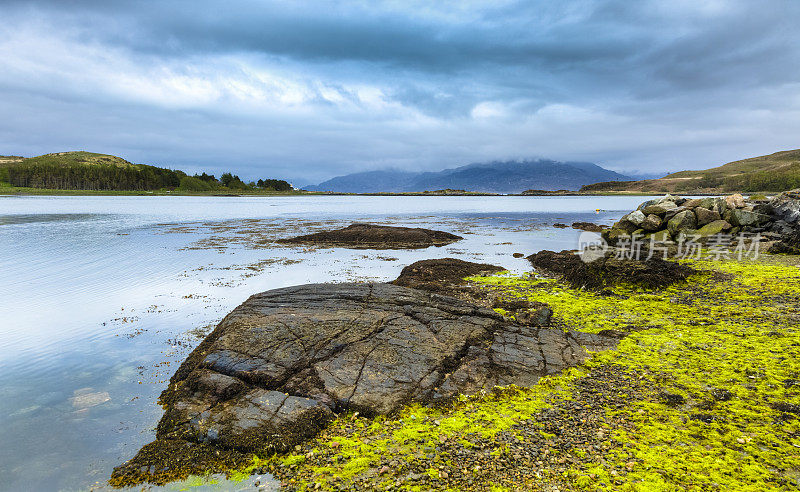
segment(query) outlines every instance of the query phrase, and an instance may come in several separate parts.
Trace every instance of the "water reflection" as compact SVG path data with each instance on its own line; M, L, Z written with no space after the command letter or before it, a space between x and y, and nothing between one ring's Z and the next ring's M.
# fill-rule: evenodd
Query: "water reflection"
M254 292L308 282L381 281L396 278L403 266L420 259L450 256L499 265L518 271L528 270L527 262L511 254L574 248L579 231L551 227L553 222L589 221L609 224L640 201L639 197L289 197L263 198L153 197L11 197L0 203L0 325L0 490L81 490L103 486L113 466L133 456L141 446L152 440L161 411L155 400L178 365L216 321ZM273 240L292 234L346 225L355 220L444 229L466 238L447 247L408 251L375 251L276 246ZM268 477L255 477L239 484L216 479L197 490L245 490L269 484ZM171 484L167 490L177 490L189 484Z

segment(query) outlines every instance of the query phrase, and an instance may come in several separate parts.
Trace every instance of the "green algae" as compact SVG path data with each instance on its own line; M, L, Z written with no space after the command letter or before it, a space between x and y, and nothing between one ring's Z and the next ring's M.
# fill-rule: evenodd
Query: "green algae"
M576 385L595 368L612 366L638 375L649 396L598 409L605 416L609 442L617 442L599 460L596 453L577 445L568 452L579 458L563 472L547 472L520 483L476 482L476 489L506 490L533 489L555 483L568 489L652 491L693 490L761 490L797 488L800 475L800 421L792 410L800 406L800 268L779 262L690 261L689 265L700 271L684 283L657 290L645 290L629 285L618 285L601 292L574 289L548 279L507 274L467 279L474 284L506 299L544 302L552 306L555 326L589 332L612 330L628 333L615 350L595 354L585 365L541 379L533 388L506 387L472 396L463 396L444 406L410 405L395 415L366 418L355 413L341 414L318 437L286 454L256 453L245 466L237 465L228 477L241 479L257 471L269 470L297 490L341 488L366 483L372 488L418 490L434 488L458 490L448 483L445 471L454 465L449 456L437 452L437 443L447 442L467 450L479 450L482 443L506 435L528 439L519 429L522 422L537 429L542 440L554 437L537 424L537 416L550 407L576 398ZM426 484L401 479L411 470L424 469ZM500 442L490 455L502 458L508 447ZM385 473L380 467L389 457L394 465Z
M623 409L607 409L608 415L623 415L631 427L616 432L614 438L631 446L624 455L606 457L611 463L604 466L590 465L571 470L572 485L597 489L600 482L615 490L676 490L683 489L762 490L796 485L800 464L800 425L796 416L775 409L776 405L790 408L800 402L797 380L800 375L800 315L797 300L800 296L800 271L796 266L740 262L695 261L692 266L706 272L693 276L688 284L645 293L630 287L620 287L605 295L566 288L554 282L504 276L469 279L500 290L505 295L546 302L552 306L555 318L571 328L595 332L607 329L627 329L632 332L615 351L598 354L587 363L587 367L611 363L632 369L647 369L654 393L681 394L686 402L676 408L659 401L638 401ZM626 474L609 475L615 466L634 461L638 464Z

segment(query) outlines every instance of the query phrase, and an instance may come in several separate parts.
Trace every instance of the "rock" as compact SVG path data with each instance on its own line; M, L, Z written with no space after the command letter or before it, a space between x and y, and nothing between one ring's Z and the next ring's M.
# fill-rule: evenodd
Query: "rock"
M718 213L722 216L728 208L725 199L721 197L712 197L710 198L701 199L699 206L714 211Z
M681 200L684 200L680 197L677 197L670 194L667 194L662 197L658 198L655 203L663 203L668 202L675 203Z
M696 234L702 237L708 237L728 231L732 228L731 224L724 220L716 220L702 227L696 231Z
M522 253L516 252L512 254L513 259L514 258L520 258L524 257L524 254Z
M743 196L738 193L725 197L726 206L730 209L736 209L745 207L745 202Z
M316 233L278 240L279 243L290 244L312 244L331 247L344 247L358 249L413 249L447 245L464 238L442 231L418 228L387 226L359 223L354 223L346 228Z
M770 229L773 232L777 233L781 235L791 235L794 231L790 224L782 220L777 220L771 224Z
M787 254L796 255L800 254L800 229L799 229L789 234L784 236L784 238L772 245L768 250L769 253L776 254Z
M693 209L701 205L703 201L702 199L690 199L685 202L681 205L688 209Z
M660 230L661 226L662 226L662 222L661 218L653 214L649 214L641 224L642 229L652 232Z
M637 207L637 210L642 210L647 206L655 204L658 201L654 199L653 200L649 200L644 202Z
M600 225L592 223L586 222L574 222L571 227L574 229L582 230L592 232L602 232L603 230L608 228L608 226Z
M612 229L619 229L624 231L629 234L633 232L639 228L637 225L623 218L612 226Z
M610 245L616 245L620 238L625 237L631 234L625 230L618 228L605 229L601 234L601 237Z
M706 208L699 206L693 209L696 217L697 226L702 226L721 219L720 213L710 210Z
M769 204L774 211L774 214L782 220L788 223L796 224L800 223L800 189L790 191L781 193L770 201Z
M76 390L70 400L74 408L78 410L84 410L104 403L111 400L109 393L104 391L102 392L95 392L91 391L91 388L83 388L85 389Z
M528 257L535 269L557 277L576 288L585 288L600 289L622 283L634 284L641 287L654 289L664 287L677 282L683 281L696 271L687 266L655 257L647 261L623 260L608 255L589 263L582 261L579 256L567 251L557 252L544 250Z
M403 268L399 277L392 282L396 285L450 294L453 289L457 288L455 284L461 284L464 277L475 276L484 273L493 273L505 270L505 268L499 266L469 262L453 258L443 258L417 261Z
M738 209L732 209L730 216L730 223L735 226L751 226L766 223L770 218L768 216L754 212Z
M696 219L694 213L690 210L684 210L684 211L674 216L668 223L668 229L671 235L676 236L679 231L689 229L696 229Z
M663 214L663 222L666 223L678 214L684 211L690 210L692 210L682 206L679 206L675 208L668 211Z
M646 215L653 214L658 215L662 215L668 211L673 209L677 207L676 203L669 201L663 201L644 207L641 211Z
M662 243L672 240L668 230L661 230L656 232L645 234L642 239L645 241L654 241Z
M624 216L624 219L632 223L637 226L641 226L642 222L645 220L646 216L641 210L636 210Z
M565 228L570 227L566 224L560 223L555 223L554 222L553 227L560 228Z
M507 384L532 385L541 377L583 362L588 351L614 347L618 340L610 337L509 324L497 312L454 298L391 284L342 283L305 285L274 290L255 295L231 312L183 363L160 398L165 411L156 431L157 443L187 442L246 454L255 450L284 452L319 432L337 412L355 410L367 415L391 413L412 402L431 403ZM139 454L122 468L131 470L147 460ZM154 443L142 450L159 447Z

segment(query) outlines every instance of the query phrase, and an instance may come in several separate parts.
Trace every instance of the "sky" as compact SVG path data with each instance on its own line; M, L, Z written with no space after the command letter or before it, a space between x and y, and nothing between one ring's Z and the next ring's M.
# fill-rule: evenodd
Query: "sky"
M344 173L386 168L433 171L476 162L540 158L588 161L628 174L708 168L738 159L800 147L800 0L694 0L450 1L229 1L0 0L0 154L30 156L71 149L115 154L134 162L218 174L229 169L246 179L281 178L308 185Z

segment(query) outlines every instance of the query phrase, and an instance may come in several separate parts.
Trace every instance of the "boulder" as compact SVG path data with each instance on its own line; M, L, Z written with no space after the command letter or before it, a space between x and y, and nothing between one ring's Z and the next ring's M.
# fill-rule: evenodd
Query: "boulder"
M696 234L702 237L708 237L731 230L732 226L731 224L724 220L717 220L705 225L696 231Z
M457 289L465 277L478 275L484 273L493 273L505 270L505 268L495 265L475 263L453 258L443 258L417 261L403 268L399 277L391 283L397 285L431 291L436 291L448 294Z
M687 266L655 257L645 261L619 259L610 254L591 262L585 262L577 255L569 251L554 252L545 250L527 257L536 270L554 276L576 288L602 289L619 284L630 284L649 289L659 288L683 281L697 271Z
M641 226L641 224L645 221L646 216L642 211L638 209L626 215L624 218L626 220L637 226Z
M653 214L658 215L662 215L668 211L678 207L674 202L668 201L662 201L645 207L640 211L647 215Z
M656 199L650 199L652 200L648 200L640 204L637 208L637 210L642 210L648 206L651 205L655 204L657 201Z
M684 210L669 220L668 225L668 229L671 235L676 236L679 231L689 229L696 229L696 219L694 213L690 210Z
M797 225L800 221L800 189L784 192L783 192L771 200L769 204L777 217L788 223Z
M629 234L633 232L640 227L624 218L619 221L613 224L612 229L619 229Z
M624 237L630 236L631 233L625 230L618 228L614 227L614 228L604 230L601 234L602 239L611 246L616 245L619 240Z
M725 201L728 208L732 209L743 208L745 205L745 201L742 195L738 193L725 197Z
M360 223L354 223L347 227L340 229L309 234L291 238L279 239L277 243L292 244L309 244L330 247L343 247L357 249L413 249L447 245L464 238L442 231L419 228L388 226Z
M702 226L721 219L721 217L719 213L715 211L699 206L693 209L696 217L697 226Z
M791 233L786 235L779 241L774 244L769 248L768 252L774 254L783 254L800 255L800 230L796 230Z
M663 222L666 223L670 220L676 215L682 212L688 210L692 210L682 206L679 206L675 208L668 211L663 214Z
M689 209L693 209L699 206L701 206L701 204L703 200L701 199L690 199L685 202L681 205Z
M660 230L663 222L660 217L654 214L649 214L641 224L642 229L646 231L652 232Z
M170 450L206 448L217 455L231 450L241 453L285 451L319 432L336 413L355 410L367 415L391 413L412 402L430 403L510 384L530 386L541 377L581 363L588 355L587 351L614 347L619 340L596 335L512 324L495 311L447 296L390 284L344 283L305 285L274 290L254 295L230 313L181 365L160 397L165 412L157 428L157 441L146 446L137 456L115 470L113 477L127 476L127 483L152 479L150 465L160 446ZM172 455L159 465L158 474L171 465L188 461ZM531 316L533 322L547 322L550 312L539 310ZM194 444L176 447L176 442Z
M588 222L575 222L570 226L574 229L582 230L592 232L601 232L609 227L605 225L600 225Z
M728 208L727 204L725 199L721 197L712 197L708 198L700 199L700 203L698 206L714 211L718 213L722 216Z
M740 209L732 209L730 215L730 223L735 226L752 226L766 223L770 220L769 216Z

